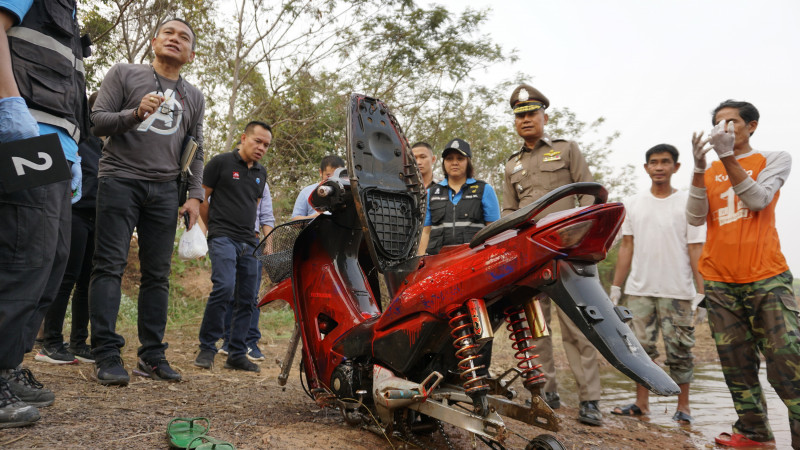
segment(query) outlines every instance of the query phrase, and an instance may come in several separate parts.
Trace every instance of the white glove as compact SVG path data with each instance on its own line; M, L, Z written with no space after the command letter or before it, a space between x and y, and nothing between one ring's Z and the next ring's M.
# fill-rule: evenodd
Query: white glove
M609 296L609 298L614 305L617 305L619 300L620 300L622 294L621 287L612 285L610 289Z
M705 294L701 293L696 293L696 294L692 301L692 309L693 311L697 310L698 306L705 298Z
M696 310L694 319L693 326L697 326L701 323L706 321L707 315L707 309L703 307L700 307Z
M722 120L715 125L710 134L710 141L712 146L720 159L734 155L734 150L733 150L735 138L734 129L734 125L732 121L728 122L726 127L726 121Z
M711 150L711 146L706 146L710 139L702 139L704 132L697 133L693 133L692 140L693 155L695 167L694 171L697 173L704 173L706 168L705 154Z

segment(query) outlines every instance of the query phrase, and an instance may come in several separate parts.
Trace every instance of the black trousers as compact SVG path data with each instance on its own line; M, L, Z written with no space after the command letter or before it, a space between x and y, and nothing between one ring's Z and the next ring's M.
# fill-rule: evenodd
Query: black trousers
M120 178L104 177L99 179L95 236L95 250L89 292L92 352L98 362L110 357L118 356L126 340L115 331L121 300L121 279L126 266L131 238L135 227L138 235L141 280L138 298L138 334L141 345L138 350L138 355L145 360L163 359L167 344L163 342L167 319L169 288L169 277L177 222L178 200L178 187L175 181L159 182Z
M49 348L59 345L63 342L62 328L67 308L72 293L72 324L70 336L70 346L75 347L86 343L88 336L89 310L88 293L94 247L95 215L95 209L72 208L72 225L69 255L64 274L59 290L44 319L44 345Z
M66 265L71 223L70 184L69 180L7 194L0 194L0 288L0 370L17 368L22 361L25 353L32 350L35 338L47 308L55 297Z

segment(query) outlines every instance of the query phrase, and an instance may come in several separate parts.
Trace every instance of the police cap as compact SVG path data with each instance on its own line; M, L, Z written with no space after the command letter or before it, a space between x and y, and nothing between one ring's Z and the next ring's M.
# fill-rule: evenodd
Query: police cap
M448 142L443 151L442 150L442 155L443 159L450 151L455 151L471 159L471 151L469 143L461 139L456 138Z
M515 114L522 113L539 109L546 109L549 105L549 100L537 89L527 84L520 84L513 92L510 99L510 104L514 113Z

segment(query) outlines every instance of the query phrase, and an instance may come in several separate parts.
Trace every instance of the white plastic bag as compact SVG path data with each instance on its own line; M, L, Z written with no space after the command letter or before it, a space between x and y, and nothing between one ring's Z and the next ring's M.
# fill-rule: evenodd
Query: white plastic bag
M208 251L208 246L206 238L199 225L195 224L191 229L183 233L180 239L178 249L178 254L179 258L186 260L201 258L205 256Z

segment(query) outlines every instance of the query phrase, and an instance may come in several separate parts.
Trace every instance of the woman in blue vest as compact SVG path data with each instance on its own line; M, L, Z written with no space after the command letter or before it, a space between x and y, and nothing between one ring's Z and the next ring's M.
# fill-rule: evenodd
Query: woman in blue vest
M442 152L444 180L431 186L428 190L427 209L420 246L419 254L438 254L443 246L465 244L482 228L500 217L499 203L495 192L491 185L473 178L474 170L472 165L470 144L461 139L452 139Z

